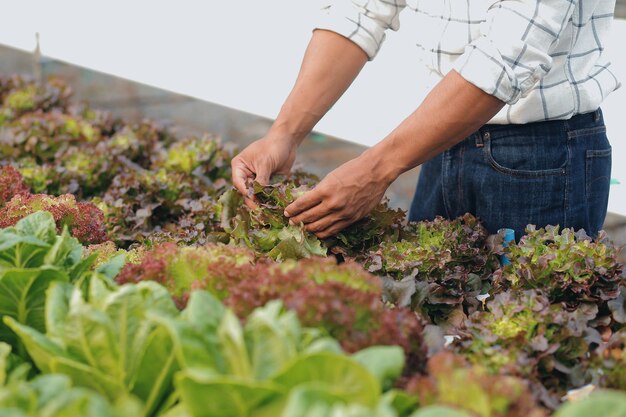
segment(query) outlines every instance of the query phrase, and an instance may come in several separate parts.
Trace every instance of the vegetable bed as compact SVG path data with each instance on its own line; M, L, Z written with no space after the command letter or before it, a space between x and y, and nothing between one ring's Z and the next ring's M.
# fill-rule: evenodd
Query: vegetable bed
M255 196L260 207L249 210L230 183L230 159L235 152L212 136L178 138L169 127L148 120L133 124L72 101L70 88L53 78L42 85L17 76L0 78L0 384L0 416L335 417L459 417L626 416L626 287L620 249L611 243L602 231L594 240L581 231L529 225L520 242L503 242L503 235L489 235L473 215L408 224L404 213L382 203L366 218L324 241L289 223L282 213L287 204L316 184L317 178L303 171L275 179L272 186L249 184L249 194Z

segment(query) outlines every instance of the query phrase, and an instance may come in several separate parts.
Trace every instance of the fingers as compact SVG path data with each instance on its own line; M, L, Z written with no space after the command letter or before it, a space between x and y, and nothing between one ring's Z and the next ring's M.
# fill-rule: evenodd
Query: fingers
M334 223L330 226L324 230L315 233L316 236L321 239L325 239L333 236L350 225L355 221L351 219L346 219L344 220L340 220Z
M247 207L251 209L255 209L259 207L258 205L253 198L245 197L244 198L244 202Z
M310 209L316 206L321 203L323 199L322 194L318 189L313 189L303 195L287 206L284 212L285 216L290 218L292 217L296 217L305 211Z
M253 171L248 168L244 161L240 158L237 157L232 160L231 164L232 172L232 179L234 187L243 195L246 196L247 194L247 183L248 179L255 177Z
M256 174L255 179L260 185L265 186L269 184L271 173L269 170L263 169L259 169L257 173Z
M290 223L295 224L303 224L307 225L318 221L328 216L332 211L326 203L321 203L309 209L302 212L298 215L290 217Z
M232 179L234 187L244 196L244 202L248 208L253 209L258 208L258 205L255 201L249 194L248 186L251 180L255 179L264 186L269 182L269 177L268 170L264 170L262 175L255 175L255 172L249 168L243 159L239 157L235 157L231 162L232 174Z
M308 223L309 224L305 223L305 230L309 232L316 233L322 232L330 227L342 219L336 214L331 214L326 216L325 216Z

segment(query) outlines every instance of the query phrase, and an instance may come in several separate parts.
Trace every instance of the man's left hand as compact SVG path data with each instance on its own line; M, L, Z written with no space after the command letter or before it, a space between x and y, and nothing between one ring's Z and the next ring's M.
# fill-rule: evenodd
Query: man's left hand
M308 192L286 207L285 214L293 224L303 223L306 230L311 232L320 238L328 238L353 223L368 215L381 200L388 186L395 180L395 176L381 173L380 165L373 159L371 150L342 165L330 173L312 190Z

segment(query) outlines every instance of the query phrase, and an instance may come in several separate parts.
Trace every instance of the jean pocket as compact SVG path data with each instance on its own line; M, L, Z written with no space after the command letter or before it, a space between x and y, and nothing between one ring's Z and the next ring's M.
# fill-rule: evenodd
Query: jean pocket
M610 186L611 164L612 152L611 148L597 150L586 150L586 156L585 179L585 188L587 204L587 210L589 218L589 223L599 230L602 226L605 216L608 203L609 190Z
M558 135L564 137L537 137L532 134L498 135L487 132L483 149L485 160L497 171L503 174L519 177L534 178L550 176L565 176L569 157L568 148L564 135Z

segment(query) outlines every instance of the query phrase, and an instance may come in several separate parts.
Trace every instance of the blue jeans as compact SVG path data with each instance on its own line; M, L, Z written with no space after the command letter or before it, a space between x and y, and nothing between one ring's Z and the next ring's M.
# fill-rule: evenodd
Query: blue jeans
M477 215L491 234L502 228L515 229L516 240L521 237L527 224L534 224L540 227L552 225L582 229L594 237L601 229L606 215L611 174L611 151L601 110L574 116L570 120L538 122L521 125L487 125L455 146L422 165L418 183L409 215L411 221L429 220L438 215L448 218L455 218L467 212Z

